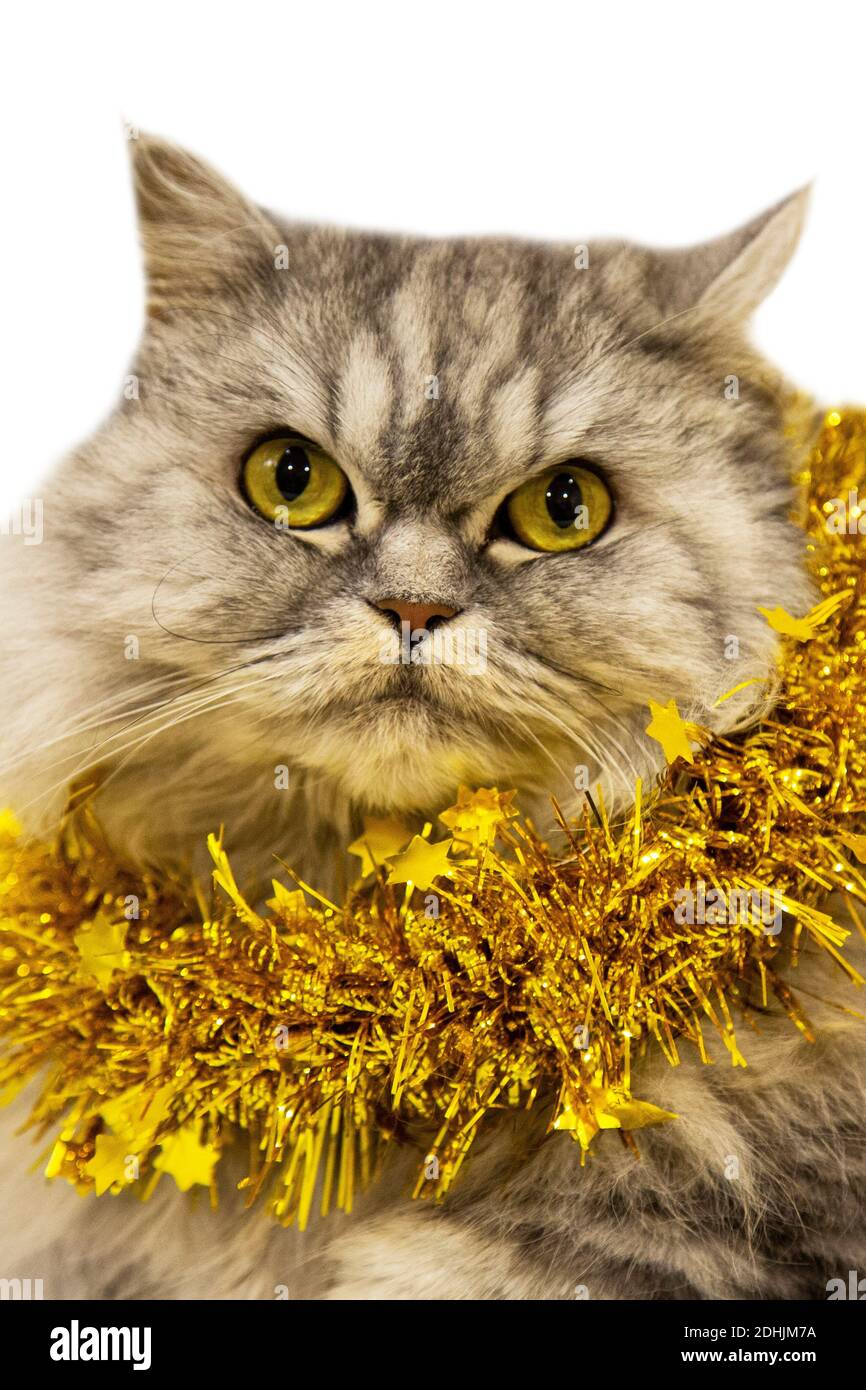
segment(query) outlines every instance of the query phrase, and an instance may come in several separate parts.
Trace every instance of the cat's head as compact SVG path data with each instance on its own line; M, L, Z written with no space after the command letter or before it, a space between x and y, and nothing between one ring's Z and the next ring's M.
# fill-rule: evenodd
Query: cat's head
M59 471L45 497L45 545L22 554L39 589L25 584L44 663L36 708L41 724L61 736L87 718L86 743L52 766L52 786L93 757L151 796L190 805L190 826L230 817L233 798L274 792L275 769L285 766L288 783L374 812L444 807L461 781L556 793L571 809L600 778L607 800L626 800L660 754L645 734L649 700L676 699L683 717L718 728L741 718L755 688L715 709L716 697L770 667L774 641L759 608L804 600L800 535L788 521L791 499L781 383L745 342L747 318L781 273L798 237L805 199L800 193L736 232L695 250L657 252L615 242L540 244L502 238L431 240L293 225L254 207L194 158L142 135L132 144L149 288L148 319L141 347L116 413ZM417 634L397 633L401 616Z

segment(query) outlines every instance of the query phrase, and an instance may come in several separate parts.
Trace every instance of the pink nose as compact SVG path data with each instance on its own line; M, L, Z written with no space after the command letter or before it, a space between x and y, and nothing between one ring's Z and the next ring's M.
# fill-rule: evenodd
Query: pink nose
M375 606L387 613L394 615L400 624L407 622L413 631L422 630L431 626L431 620L437 618L446 620L454 617L459 610L441 604L410 602L389 598L374 601Z

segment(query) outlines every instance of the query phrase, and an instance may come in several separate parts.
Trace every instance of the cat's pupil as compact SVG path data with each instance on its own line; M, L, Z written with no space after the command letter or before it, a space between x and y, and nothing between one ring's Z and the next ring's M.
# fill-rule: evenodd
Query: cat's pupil
M290 446L283 453L276 468L275 475L276 486L288 502L296 500L306 488L310 479L311 467L305 450L299 446Z
M564 530L573 525L578 511L582 504L582 494L579 484L571 474L563 472L554 477L546 491L546 503L548 512L555 525Z

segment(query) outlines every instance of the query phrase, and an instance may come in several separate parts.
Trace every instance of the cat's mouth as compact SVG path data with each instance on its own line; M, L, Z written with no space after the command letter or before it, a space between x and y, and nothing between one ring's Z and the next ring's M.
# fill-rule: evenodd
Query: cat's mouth
M331 702L326 708L326 715L341 719L355 719L363 726L365 713L383 718L388 716L398 727L400 720L426 719L431 729L438 717L448 717L453 721L455 713L454 706L430 691L419 688L412 690L407 689L379 691L354 700L343 698ZM464 715L465 722L470 723L471 719Z
M372 707L380 711L388 710L398 715L402 711L409 713L414 710L445 713L452 713L458 709L464 711L467 701L460 699L460 691L454 687L454 676L431 678L429 671L410 666L400 666L389 672L384 680L380 677L375 684L365 685L351 694L342 692L335 695L325 707L328 712L347 714L357 713Z
M419 691L407 694L380 693L365 701L333 707L322 721L304 737L304 760L311 770L328 772L358 805L366 809L390 813L449 805L461 782L491 784L500 776L515 781L514 766L517 752L490 723L443 705L428 693Z

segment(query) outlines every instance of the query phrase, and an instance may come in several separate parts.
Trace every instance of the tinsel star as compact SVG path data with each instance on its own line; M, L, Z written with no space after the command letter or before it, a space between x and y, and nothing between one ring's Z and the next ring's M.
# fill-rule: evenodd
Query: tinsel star
M408 843L411 833L400 821L392 818L370 818L365 820L363 833L348 847L348 852L361 858L361 875L365 877L373 873L391 857L399 853Z
M290 890L277 880L272 880L273 897L267 900L267 906L279 913L289 921L302 915L306 910L307 903L305 893L301 890Z
M571 1132L585 1151L597 1132L606 1129L620 1129L631 1130L675 1120L678 1116L649 1102L636 1099L622 1086L612 1087L605 1083L603 1073L599 1071L587 1089L587 1101L575 1100L563 1106L553 1123L554 1130Z
M154 1167L171 1175L181 1191L186 1191L194 1185L210 1186L219 1153L217 1149L208 1144L204 1144L198 1139L197 1126L187 1125L176 1133L162 1141L160 1154L154 1159Z
M128 1150L137 1152L155 1132L170 1112L170 1103L173 1093L171 1086L164 1086L154 1092L142 1086L137 1086L102 1104L100 1115L113 1132L122 1139Z
M388 879L389 883L411 883L420 890L427 890L438 876L451 876L452 871L448 857L448 852L453 843L452 838L436 843L431 843L415 834L406 850L391 860L391 867Z
M645 731L651 737L661 744L667 763L672 764L679 756L691 764L695 762L687 734L686 726L679 713L675 699L671 698L664 707L653 700L649 700L649 707L652 718Z
M108 1189L118 1187L127 1181L127 1162L130 1156L128 1144L124 1138L115 1135L99 1134L95 1141L95 1155L84 1167L84 1171L93 1179L96 1196L102 1195Z
M501 792L495 788L480 788L474 791L462 784L459 789L457 802L447 810L441 813L439 818L451 831L456 842L476 848L480 845L491 845L498 830L509 819L517 815L517 811L511 804L515 795L514 791Z
M129 955L125 948L129 925L127 921L115 919L100 911L91 922L86 923L75 934L75 943L80 956L80 968L82 972L93 976L103 988L109 983L115 971L124 970L129 963Z
M779 634L792 637L800 642L807 642L815 633L850 595L850 591L843 591L832 595L815 606L810 612L800 619L793 617L783 608L778 606L771 610L760 607L758 611L765 617L771 628Z

